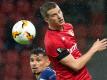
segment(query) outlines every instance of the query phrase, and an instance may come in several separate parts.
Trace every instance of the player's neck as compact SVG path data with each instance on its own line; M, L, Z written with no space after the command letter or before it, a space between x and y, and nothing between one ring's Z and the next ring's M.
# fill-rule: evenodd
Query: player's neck
M38 79L40 75L40 73L34 73L35 78Z
M52 30L64 31L63 30L63 25L59 26L53 26L49 25L49 29Z

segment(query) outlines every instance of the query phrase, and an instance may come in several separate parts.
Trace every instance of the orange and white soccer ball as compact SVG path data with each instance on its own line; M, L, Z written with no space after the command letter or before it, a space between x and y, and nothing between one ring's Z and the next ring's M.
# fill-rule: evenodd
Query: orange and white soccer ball
M12 34L13 38L17 43L22 44L31 44L36 35L36 30L35 26L30 22L32 21L25 20L21 20L17 22L16 22L12 29Z

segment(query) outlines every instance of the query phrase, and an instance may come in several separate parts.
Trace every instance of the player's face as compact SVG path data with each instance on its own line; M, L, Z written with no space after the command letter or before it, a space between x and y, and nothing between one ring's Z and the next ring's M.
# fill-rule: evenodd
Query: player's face
M48 63L47 59L48 60L46 56L44 56L41 54L37 55L33 54L30 56L30 65L33 73L39 73L43 71L47 66L47 61Z
M48 16L46 20L50 25L54 26L58 26L63 24L64 22L63 14L61 10L57 5L56 8L51 9L47 11L47 14Z

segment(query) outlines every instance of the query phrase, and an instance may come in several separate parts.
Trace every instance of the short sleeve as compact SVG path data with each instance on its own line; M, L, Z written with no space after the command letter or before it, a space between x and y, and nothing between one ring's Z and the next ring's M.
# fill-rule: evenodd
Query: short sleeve
M60 48L64 48L64 46L62 42L63 41L58 40L56 41L58 42L54 42L57 40L52 40L51 41L47 47L47 51L46 49L48 55L52 57L56 57L60 54L57 53L57 49Z

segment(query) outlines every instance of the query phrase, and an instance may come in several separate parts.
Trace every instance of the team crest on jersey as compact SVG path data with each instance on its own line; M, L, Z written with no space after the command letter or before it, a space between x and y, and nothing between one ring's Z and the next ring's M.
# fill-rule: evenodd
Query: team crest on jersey
M73 30L69 30L68 33L69 35L74 36L74 34Z

